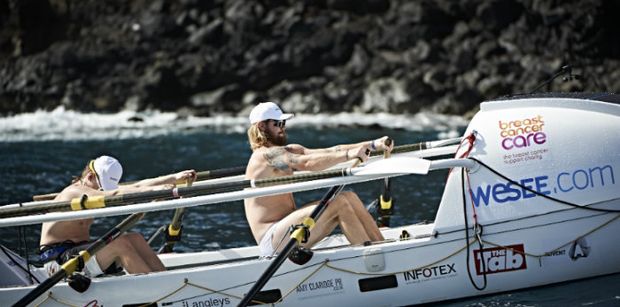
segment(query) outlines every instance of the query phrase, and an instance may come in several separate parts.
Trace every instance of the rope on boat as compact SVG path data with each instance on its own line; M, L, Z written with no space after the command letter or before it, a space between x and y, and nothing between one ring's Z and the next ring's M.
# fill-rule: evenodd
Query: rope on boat
M275 303L283 302L286 297L287 297L296 289L307 280L311 277L315 275L321 269L324 267L328 266L329 259L326 259L326 260L322 262L320 266L319 266L313 271L304 278L302 279L288 291L276 302Z
M605 222L604 223L581 235L572 240L569 240L568 242L561 245L556 248L541 254L535 254L521 251L499 244L484 240L482 242L492 245L496 247L500 247L505 249L510 250L515 253L520 254L531 257L536 258L540 261L540 259L572 243L581 238L585 238L585 237L606 226L612 222L620 218L620 214L619 214Z

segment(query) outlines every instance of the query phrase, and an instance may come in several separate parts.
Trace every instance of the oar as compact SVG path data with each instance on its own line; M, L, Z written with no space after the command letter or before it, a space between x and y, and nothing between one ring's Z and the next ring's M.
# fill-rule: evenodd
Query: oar
M281 252L272 262L240 302L237 306L245 307L251 302L254 297L275 273L282 264L287 258L289 254L297 245L301 243L304 237L306 237L306 231L311 229L314 225L316 218L317 220L331 200L343 189L344 185L331 187L323 197L308 218L304 219L301 227L299 227L293 231L288 242L284 247Z
M214 194L155 202L148 202L126 206L120 206L104 208L97 210L85 210L13 217L7 218L0 218L0 228L18 225L29 225L47 222L124 215L137 212L152 212L187 207L211 205L221 203L228 203L249 198L313 190L338 185L358 183L391 177L412 174L425 174L432 169L455 167L464 163L470 169L474 163L469 159L458 159L436 160L432 161L414 157L398 156L385 160L371 161L363 167L347 170L340 176L322 179L250 189L245 189ZM459 162L445 162L454 160Z
M144 213L134 213L124 220L93 243L85 250L80 252L79 255L69 260L62 265L58 271L34 289L13 305L14 306L26 306L52 287L64 278L71 276L76 270L81 270L83 265L93 256L112 241L125 232L144 216Z
M166 227L165 238L166 241L163 246L159 249L158 253L169 253L173 252L174 246L181 238L182 228L182 223L185 212L185 207L176 209L171 223ZM193 181L189 177L187 180L187 186L191 188Z
M190 187L183 187L166 190L151 191L110 196L102 196L75 198L69 201L63 201L48 203L41 205L33 204L28 206L20 207L0 208L0 218L28 215L51 212L68 211L74 211L126 205L139 202L143 203L155 200L169 199L183 197L188 197L233 191L246 188L255 187L263 187L337 177L350 175L355 172L364 173L368 168L345 168L339 169L293 175L255 180L243 180L235 182L225 182L219 183L198 185ZM393 165L391 173L409 173L406 171L399 172L399 165ZM373 165L379 163L382 161L376 161ZM380 172L385 169L377 169ZM391 172L384 172L388 174Z
M393 202L390 189L390 182L389 177L384 178L383 191L379 197L379 208L378 210L379 216L377 220L378 227L390 227L390 217L393 212ZM389 138L385 142L385 146L390 146L393 140ZM390 158L390 152L386 151L384 153L384 159Z
M200 181L225 177L240 175L244 173L246 168L245 166L239 166L235 167L210 170L202 171L197 173L195 181ZM52 200L60 193L48 193L50 194L37 195L33 196L33 201L43 201ZM135 183L135 182L128 182L121 184L124 185ZM177 182L177 184L181 184L185 182Z
M416 151L456 144L460 142L461 138L460 138L443 139L445 140L428 141L410 144L395 146L392 151L393 154ZM246 166L239 166L235 167L202 171L197 173L196 181L201 181L232 176L240 175L245 172ZM37 195L33 196L33 201L44 201L53 200L59 193L48 193L50 194ZM384 155L383 151L377 151L370 154L372 156ZM124 184L129 184L133 182L129 182Z

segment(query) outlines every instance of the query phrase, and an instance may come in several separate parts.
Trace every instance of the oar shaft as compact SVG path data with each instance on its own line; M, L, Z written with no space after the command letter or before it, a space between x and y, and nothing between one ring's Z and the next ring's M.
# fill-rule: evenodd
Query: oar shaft
M390 186L390 181L388 177L385 177L383 184L383 190L379 197L378 201L379 205L378 211L379 215L377 218L377 225L380 227L390 227L390 216L393 211L393 207ZM384 159L390 158L392 152L385 151L383 155ZM386 141L387 146L391 145L392 141L389 137Z
M182 230L182 223L185 212L185 208L179 208L175 210L173 218L171 222L166 229L165 236L166 241L157 253L169 253L173 251L176 242L180 241ZM192 186L194 180L188 179L186 183L188 187Z

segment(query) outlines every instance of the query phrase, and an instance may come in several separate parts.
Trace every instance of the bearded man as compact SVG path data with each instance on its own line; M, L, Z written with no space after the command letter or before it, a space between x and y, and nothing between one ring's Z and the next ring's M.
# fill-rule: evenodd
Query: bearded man
M245 175L246 179L258 179L290 175L295 171L320 171L340 163L355 159L365 162L368 158L370 150L392 151L393 145L385 146L387 136L374 140L351 144L343 144L328 148L310 149L298 144L287 144L286 122L295 115L283 113L279 106L272 102L263 102L254 107L249 116L251 126L248 130L248 138L253 152L248 163ZM244 201L246 216L254 237L260 248L260 255L264 257L273 256L284 247L281 243L288 234L290 226L300 224L304 218L308 217L317 205L318 201L312 202L297 209L292 193L247 199ZM369 241L382 241L383 237L374 220L356 194L350 191L346 191L337 195L316 222L304 247L309 248L332 232L338 225L351 244L359 244Z

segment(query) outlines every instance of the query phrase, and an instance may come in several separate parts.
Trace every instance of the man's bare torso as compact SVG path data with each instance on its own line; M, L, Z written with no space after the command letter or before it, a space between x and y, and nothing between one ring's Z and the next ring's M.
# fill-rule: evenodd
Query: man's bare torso
M43 223L41 233L40 245L47 245L55 243L58 243L69 240L76 243L89 240L90 228L93 222L92 218L87 219L64 221ZM82 185L78 182L77 182L64 189L61 193L58 194L54 200L61 201L66 201L78 197L84 194L89 195L93 194L93 189Z
M258 243L270 226L274 223L282 219L295 210L295 203L292 193L283 194L249 199L244 200L246 216L255 238ZM289 175L294 172L282 158L288 153L286 147L262 147L254 151L248 163L246 174L246 179L259 179Z

